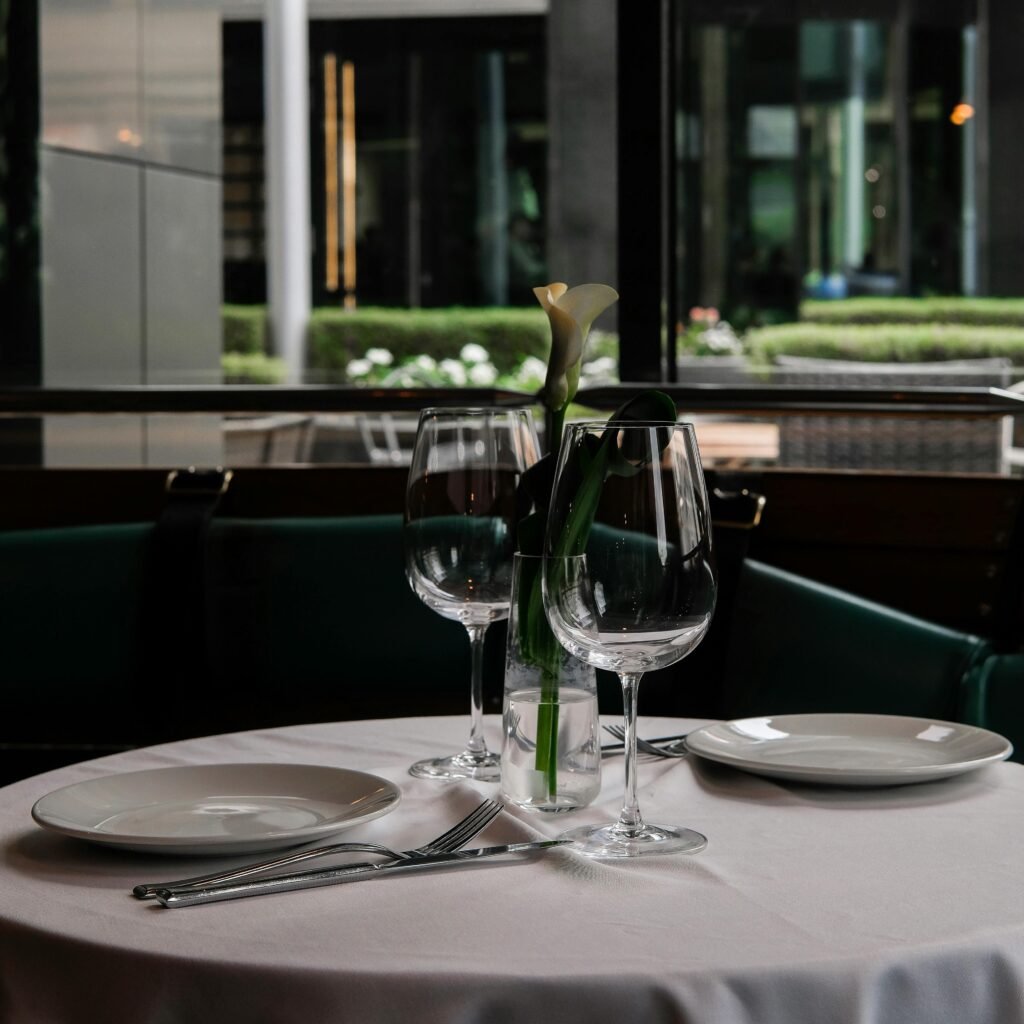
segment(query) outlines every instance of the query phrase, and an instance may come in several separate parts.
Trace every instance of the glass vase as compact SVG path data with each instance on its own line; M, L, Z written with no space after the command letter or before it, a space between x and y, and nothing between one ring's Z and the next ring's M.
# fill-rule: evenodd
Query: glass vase
M541 589L542 557L517 554L514 559L504 683L501 793L506 800L531 811L564 812L588 805L600 790L601 755L595 668L569 654L554 637L544 612Z

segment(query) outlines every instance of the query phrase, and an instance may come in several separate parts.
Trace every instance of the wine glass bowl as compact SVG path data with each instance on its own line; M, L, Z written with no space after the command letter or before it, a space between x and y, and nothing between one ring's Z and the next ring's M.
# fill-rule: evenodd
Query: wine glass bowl
M497 782L500 765L498 756L487 749L482 732L482 669L484 634L491 623L508 617L516 525L521 515L516 501L520 475L539 458L539 446L531 413L524 409L430 409L421 412L407 484L403 533L407 579L422 603L446 618L461 622L469 634L471 649L471 730L467 747L457 754L418 762L409 769L414 776L438 779L470 778Z
M695 852L707 845L703 835L686 828L645 824L636 797L636 700L641 674L671 665L686 657L706 635L713 614L716 595L708 501L694 432L688 424L640 423L582 423L570 425L563 441L547 528L543 582L545 610L556 638L571 654L597 667L617 672L624 690L626 795L619 821L608 825L588 826L568 832L579 851L593 856L628 857L651 853Z
M643 673L670 666L691 652L702 639L710 623L710 612L705 610L692 615L678 589L660 595L641 593L643 582L662 575L641 569L626 582L609 592L601 581L611 579L617 570L606 564L596 566L594 574L599 581L596 588L590 580L592 559L588 555L566 556L548 568L548 587L558 586L560 593L549 597L549 619L560 642L573 655L599 668L615 672ZM695 590L715 585L710 571L705 569L705 579L694 583Z
M407 574L412 588L421 601L438 614L466 625L488 625L492 622L507 617L511 586L510 573L507 568L512 555L510 530L507 522L498 514L474 519L469 512L463 515L426 516L408 523L405 532L405 545L407 553Z

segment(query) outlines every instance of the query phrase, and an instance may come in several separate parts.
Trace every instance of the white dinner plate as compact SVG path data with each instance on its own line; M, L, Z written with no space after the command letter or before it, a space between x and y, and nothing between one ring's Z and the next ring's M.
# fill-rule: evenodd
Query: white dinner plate
M711 725L690 732L686 742L689 750L702 757L767 777L841 786L889 786L928 781L958 775L1008 758L1014 750L1007 738L974 726L923 718L859 714L803 714L745 718Z
M109 775L63 787L39 799L32 808L32 817L41 827L69 836L132 850L180 854L234 854L278 849L324 838L391 812L399 803L402 794L393 783L363 772L325 766L285 763L253 763L180 766Z

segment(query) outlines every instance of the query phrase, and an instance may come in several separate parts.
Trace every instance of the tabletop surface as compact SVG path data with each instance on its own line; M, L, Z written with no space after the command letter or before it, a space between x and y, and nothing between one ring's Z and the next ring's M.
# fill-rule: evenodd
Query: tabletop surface
M222 858L184 858L110 850L45 832L29 819L33 801L60 786L114 772L175 765L261 761L327 764L373 772L398 784L404 797L395 812L343 834L404 849L421 843L498 789L494 784L433 782L408 776L410 761L461 747L469 719L443 717L322 724L198 739L87 762L19 782L0 791L0 1020L20 1021L338 1021L509 1022L610 1020L762 1023L1024 1022L1024 892L1019 855L1024 845L1024 766L1005 762L945 781L880 789L843 789L776 782L696 759L640 761L640 803L648 820L692 826L710 838L704 853L627 862L595 861L558 849L522 861L487 864L171 911L129 896L137 882L204 872L226 863ZM593 806L569 815L545 816L508 809L472 845L553 836L571 824L612 819L622 800L622 760L606 760L601 794ZM666 735L700 723L641 717L641 735ZM497 745L499 722L487 718L488 741Z

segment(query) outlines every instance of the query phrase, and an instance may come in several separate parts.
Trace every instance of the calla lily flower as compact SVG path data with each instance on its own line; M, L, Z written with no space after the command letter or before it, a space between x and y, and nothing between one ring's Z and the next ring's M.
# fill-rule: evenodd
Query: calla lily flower
M600 284L584 284L570 289L565 283L556 282L545 286L534 288L534 293L547 314L551 328L552 344L544 387L541 393L542 401L548 409L556 412L564 409L575 395L578 385L584 345L594 319L613 304L620 297L613 288Z

